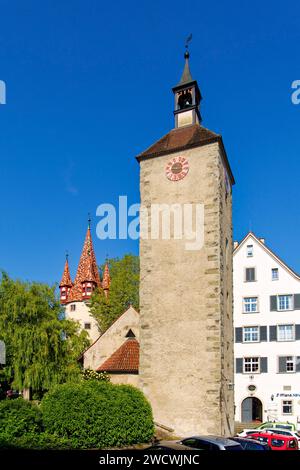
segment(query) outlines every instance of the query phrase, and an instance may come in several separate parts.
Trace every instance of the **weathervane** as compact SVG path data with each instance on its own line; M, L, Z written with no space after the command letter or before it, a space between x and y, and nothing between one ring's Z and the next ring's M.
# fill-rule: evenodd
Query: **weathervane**
M190 41L191 43L192 38L192 34L190 34L187 38L185 42L185 47L187 51L188 49Z

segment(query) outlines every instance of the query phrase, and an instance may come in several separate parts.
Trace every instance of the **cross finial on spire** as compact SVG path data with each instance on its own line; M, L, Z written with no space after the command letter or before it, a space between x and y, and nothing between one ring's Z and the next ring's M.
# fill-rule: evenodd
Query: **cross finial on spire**
M68 249L67 251L66 249L65 258L66 256L66 261L68 261L69 257Z
M91 220L90 211L88 214L88 227L90 230L91 226Z

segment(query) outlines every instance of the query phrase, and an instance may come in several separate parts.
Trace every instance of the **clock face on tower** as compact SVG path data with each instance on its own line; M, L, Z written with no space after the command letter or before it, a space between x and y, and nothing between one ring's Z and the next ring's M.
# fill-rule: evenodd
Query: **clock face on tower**
M165 172L168 179L172 181L178 181L184 178L187 174L189 170L189 166L188 161L184 157L178 156L177 156L168 162Z

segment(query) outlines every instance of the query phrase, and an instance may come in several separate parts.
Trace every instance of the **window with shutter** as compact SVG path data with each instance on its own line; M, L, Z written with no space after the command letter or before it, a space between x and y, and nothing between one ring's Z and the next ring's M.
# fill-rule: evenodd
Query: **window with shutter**
M263 373L267 373L268 371L268 358L266 357L261 357L260 360L260 372Z
M277 326L270 326L269 329L269 340L272 341L277 341Z
M270 296L270 311L277 311L277 296Z
M254 282L256 280L255 269L255 268L251 267L253 268L246 268L246 274L245 278L246 282Z
M260 341L262 342L267 341L267 326L261 326L260 329Z
M243 358L236 358L236 373L243 373Z
M294 309L296 310L300 310L300 294L295 294L294 297Z
M241 343L243 340L243 329L241 327L237 327L236 329L235 327L235 342L237 343Z

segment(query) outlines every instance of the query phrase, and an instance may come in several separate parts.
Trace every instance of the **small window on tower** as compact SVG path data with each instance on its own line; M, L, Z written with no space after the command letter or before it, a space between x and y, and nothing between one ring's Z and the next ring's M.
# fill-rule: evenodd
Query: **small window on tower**
M70 310L73 311L77 310L76 309L76 305L75 304L71 304Z
M85 323L84 325L84 329L89 330L91 329L91 323Z

